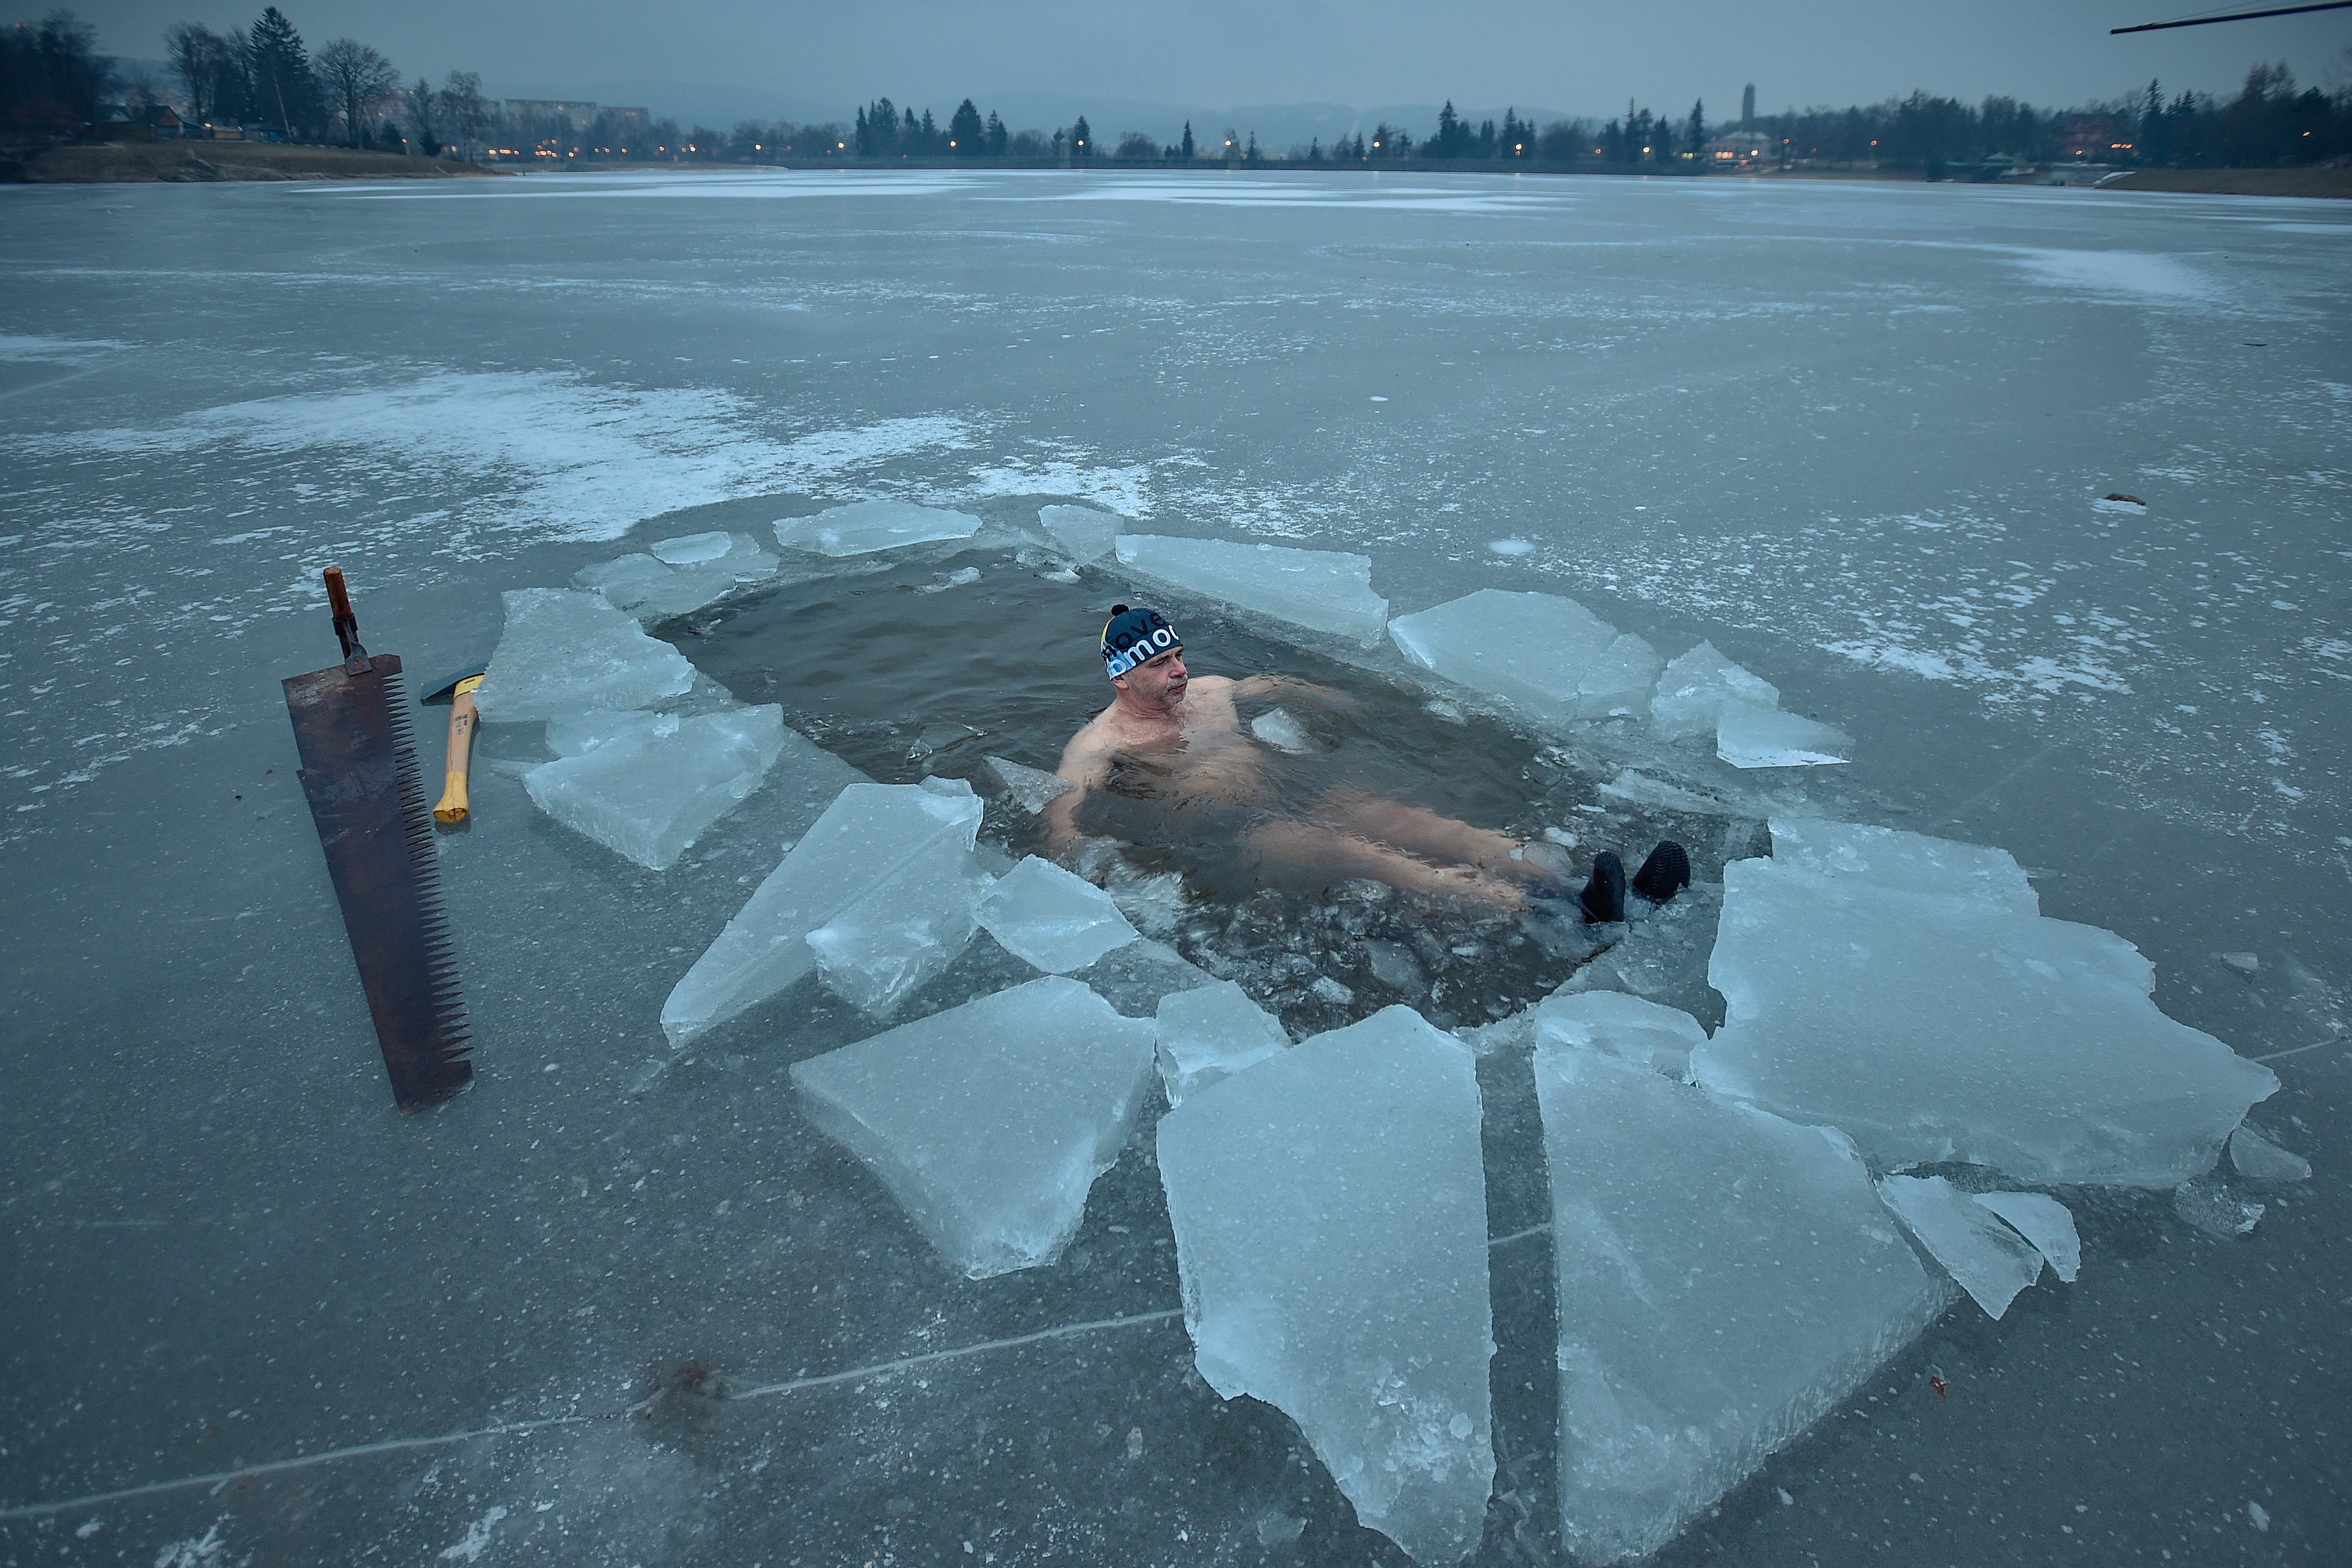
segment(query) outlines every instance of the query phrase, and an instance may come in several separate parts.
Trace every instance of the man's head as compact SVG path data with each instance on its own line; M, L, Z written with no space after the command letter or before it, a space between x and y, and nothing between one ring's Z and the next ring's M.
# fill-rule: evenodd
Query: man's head
M1102 650L1107 670L1122 703L1149 711L1164 712L1181 701L1190 679L1181 657L1181 638L1158 611L1115 605L1102 633Z

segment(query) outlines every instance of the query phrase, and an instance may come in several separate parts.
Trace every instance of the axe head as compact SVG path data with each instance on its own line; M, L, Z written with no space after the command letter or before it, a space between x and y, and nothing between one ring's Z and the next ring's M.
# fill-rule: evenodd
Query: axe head
M470 667L447 677L427 689L419 699L420 706L448 705L452 703L459 687L468 681L478 681L485 673L485 667Z

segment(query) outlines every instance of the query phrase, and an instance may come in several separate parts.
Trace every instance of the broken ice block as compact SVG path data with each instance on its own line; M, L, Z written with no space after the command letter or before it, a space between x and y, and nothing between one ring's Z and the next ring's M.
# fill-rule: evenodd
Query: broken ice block
M2309 1163L2302 1157L2282 1148L2242 1125L2231 1134L2229 1149L2231 1163L2239 1173L2256 1180L2299 1181L2308 1179L2313 1173Z
M991 755L985 759L1006 789L1024 810L1032 815L1039 814L1055 799L1076 787L1075 784L1054 773Z
M2165 1016L2150 1002L2154 972L2138 952L2109 931L2022 913L2013 885L2000 903L1978 897L1984 851L1908 835L1890 835L1860 868L1826 871L1777 859L1740 859L1725 868L1725 903L1707 977L1727 1002L1726 1022L1691 1058L1698 1082L1793 1119L1843 1129L1878 1171L1957 1160L1986 1165L2033 1184L2100 1184L2168 1187L2210 1168L2247 1107L2276 1090L2276 1077L2207 1035ZM1916 890L1942 856L1968 895Z
M1218 981L1169 995L1159 1005L1157 1044L1160 1076L1171 1108L1181 1105L1187 1096L1287 1049L1289 1039L1280 1024L1231 981Z
M1681 1081L1687 1078L1690 1050L1706 1041L1706 1033L1687 1012L1612 991L1556 992L1535 1008L1538 1047L1576 1047L1594 1049Z
M2039 913L2038 898L2023 870L2006 850L1876 826L1811 818L1779 818L1769 822L1772 861L1802 869L1863 881L1892 890L1951 896L2029 917Z
M779 754L783 729L780 706L766 705L685 718L655 715L589 751L545 763L523 775L524 786L536 805L572 828L651 869L665 869L715 820L754 792Z
M693 683L694 668L675 648L646 635L636 622L593 593L545 588L510 591L504 594L505 626L476 698L483 721L497 722L543 721L588 710L633 710L688 690Z
M1574 600L1552 595L1486 589L1393 621L1389 629L1392 640L1412 662L1470 689L1504 699L1540 720L1557 723L1576 717L1580 708L1581 678L1618 639L1616 630Z
M547 748L562 758L581 755L610 742L654 729L666 720L669 722L663 733L675 733L677 716L636 710L592 710L575 714L560 715L548 721L544 733Z
M2078 1278L2081 1258L2079 1236L2071 1213L2055 1199L2038 1193L1992 1192L1974 1194L1974 1201L1996 1215L2034 1246L2063 1282L2072 1283Z
M982 521L975 515L889 500L872 500L832 508L809 517L777 520L773 529L781 546L820 552L831 557L845 557L919 543L969 537L979 530Z
M1836 1135L1736 1105L1591 1049L1539 1048L1534 1071L1549 1173L1558 1281L1561 1540L1580 1562L1611 1563L1643 1558L1755 1471L1767 1457L1833 1407L1934 1321L1953 1299L1949 1287L1924 1268L1876 1197L1865 1169Z
M1116 1161L1143 1097L1152 1065L1152 1025L1121 1017L1085 985L1048 975L794 1065L790 1072L808 1117L873 1171L944 1258L975 1279L1053 1262L1076 1232L1093 1181Z
M1139 933L1106 892L1051 862L1031 855L996 882L981 902L978 919L1002 946L1042 970L1060 973L1087 966L1113 949L1137 939Z
M1714 733L1724 701L1735 699L1762 710L1777 710L1780 694L1775 687L1723 657L1706 641L1667 664L1659 678L1650 704L1654 731L1662 740L1695 738Z
M1313 754L1323 750L1286 710L1277 707L1255 717L1250 722L1251 732L1259 740L1279 751L1295 755Z
M1991 1319L1999 1320L2017 1295L2035 1283L2043 1259L2036 1247L1944 1178L1890 1175L1880 1182L1880 1194L1926 1247Z
M1221 540L1123 534L1116 540L1117 559L1123 566L1190 592L1312 629L1344 637L1367 648L1376 644L1386 619L1387 601L1371 591L1369 556Z
M1761 708L1737 699L1726 699L1717 712L1717 757L1736 767L1746 769L1829 765L1847 763L1853 747L1852 739L1832 726L1776 710Z
M976 905L991 880L977 866L970 850L951 837L929 838L912 860L843 909L804 939L816 954L821 980L831 991L874 1017L887 1017L911 991L943 972L961 952L976 928Z
M982 814L977 797L944 795L919 786L855 783L843 789L675 987L662 1008L662 1026L673 1048L778 992L814 969L817 957L805 938L876 886L924 858L943 839L969 852Z
M780 563L774 553L761 548L750 534L714 531L655 542L647 553L628 556L581 570L572 579L575 585L598 592L610 603L645 623L660 621L706 606L742 585L773 577Z
M1650 644L1635 634L1620 634L1579 677L1577 713L1583 718L1647 715L1651 693L1663 662Z
M1074 561L1083 563L1095 561L1113 551L1117 537L1129 521L1124 516L1091 508L1064 505L1050 505L1039 509L1039 524Z
M1424 1565L1454 1563L1478 1546L1494 1471L1487 1366L1492 1352L1480 1099L1470 1052L1404 1006L1391 1006L1354 1026L1325 1033L1194 1094L1159 1123L1158 1157L1177 1246L1185 1315L1201 1375L1225 1399L1251 1394L1295 1419L1365 1526L1382 1531Z
M2177 1215L2193 1227L2216 1239L2227 1240L2253 1232L2267 1205L2241 1200L2231 1194L2219 1177L2210 1173L2184 1182L2173 1191L2173 1206Z

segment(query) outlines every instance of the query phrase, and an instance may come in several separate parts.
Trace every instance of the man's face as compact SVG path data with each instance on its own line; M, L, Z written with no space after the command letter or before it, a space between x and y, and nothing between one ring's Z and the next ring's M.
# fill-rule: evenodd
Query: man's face
M1182 702L1190 679L1179 648L1156 657L1112 681L1129 702L1153 711L1165 711Z

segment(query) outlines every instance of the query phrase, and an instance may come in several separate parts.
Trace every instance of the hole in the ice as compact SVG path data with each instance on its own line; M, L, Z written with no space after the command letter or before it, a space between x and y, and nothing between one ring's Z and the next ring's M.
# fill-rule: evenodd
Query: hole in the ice
M1234 743L1180 778L1162 758L1129 758L1074 814L1084 837L1058 858L1111 891L1139 927L1212 973L1236 981L1300 1037L1404 1002L1443 1026L1487 1024L1548 994L1623 928L1585 928L1573 901L1594 851L1615 847L1633 865L1662 836L1690 845L1701 881L1719 880L1721 823L1667 814L1598 793L1614 771L1451 706L1433 711L1426 692L1265 635L1195 605L1170 605L1194 677L1280 675L1295 683L1240 697ZM1054 852L1046 820L1026 808L991 758L1050 773L1071 736L1110 700L1096 646L1113 601L1150 603L1150 589L1041 557L980 550L785 586L683 623L662 628L700 669L746 703L779 703L788 722L883 784L962 777L989 798L982 836L1013 857ZM977 574L956 595L924 594L943 572ZM1515 859L1505 838L1532 846Z

